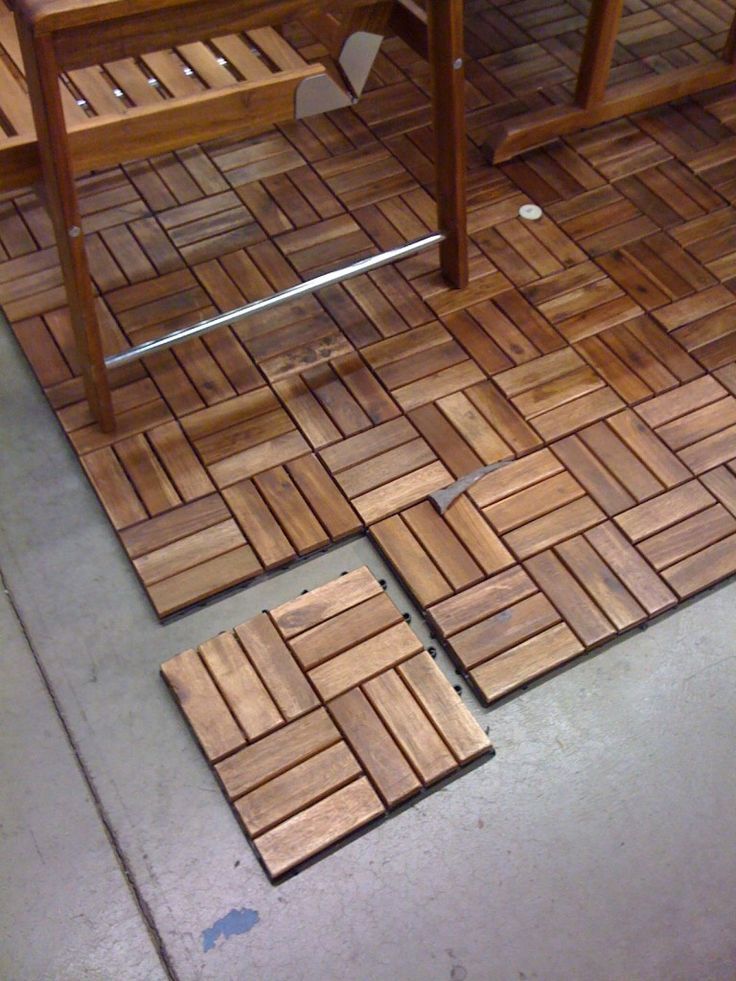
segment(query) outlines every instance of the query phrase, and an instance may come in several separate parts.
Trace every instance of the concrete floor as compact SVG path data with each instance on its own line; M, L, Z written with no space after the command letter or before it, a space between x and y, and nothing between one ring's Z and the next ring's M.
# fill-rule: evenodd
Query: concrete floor
M597 979L733 979L736 975L736 656L736 583L728 584L487 712L465 691L463 698L489 728L498 753L493 759L276 888L268 884L157 673L162 659L342 571L366 562L382 577L386 568L365 540L355 541L162 627L156 620L106 520L7 330L0 331L0 566L7 596L0 596L2 674L0 977L14 981L101 979L302 979L499 981ZM411 610L395 580L389 576L391 596Z

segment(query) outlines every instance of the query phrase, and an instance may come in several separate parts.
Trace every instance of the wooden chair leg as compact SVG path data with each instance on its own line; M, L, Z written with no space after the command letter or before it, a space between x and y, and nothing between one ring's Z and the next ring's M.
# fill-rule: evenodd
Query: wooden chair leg
M428 40L432 87L433 123L435 147L436 189L439 230L447 236L440 247L441 268L445 279L456 288L466 287L468 280L468 257L466 199L466 144L464 102L463 37L463 15L462 0L433 0L428 6Z
M102 429L109 432L116 428L108 377L104 362L101 333L96 311L84 240L59 87L58 70L51 37L47 35L34 38L21 19L17 17L18 29L26 71L26 76L38 142L45 199L53 222L86 396L93 414Z
M730 64L736 62L736 14L734 14L722 55L723 60Z
M578 105L585 108L590 108L603 100L610 72L611 64L622 12L623 0L593 0L593 4L589 17L579 71L575 98Z

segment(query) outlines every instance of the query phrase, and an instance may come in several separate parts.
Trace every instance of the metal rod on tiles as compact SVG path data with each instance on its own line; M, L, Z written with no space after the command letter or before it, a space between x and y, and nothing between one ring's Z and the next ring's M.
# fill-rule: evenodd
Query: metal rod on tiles
M446 238L443 233L436 233L376 255L358 261L341 269L326 273L264 298L205 320L197 324L177 330L165 336L151 340L105 358L106 367L113 368L142 358L207 333L217 328L249 317L291 300L368 272L390 263L398 261L439 244Z

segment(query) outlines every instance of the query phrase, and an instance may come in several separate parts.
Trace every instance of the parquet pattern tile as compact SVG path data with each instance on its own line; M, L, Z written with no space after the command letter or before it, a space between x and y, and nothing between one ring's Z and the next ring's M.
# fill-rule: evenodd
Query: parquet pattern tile
M369 569L362 567L219 635L163 663L161 671L265 869L272 878L281 877L345 837L492 750L488 739Z
M369 532L435 624L487 702L736 571L736 176L734 86L596 127L491 168L480 149L492 124L572 95L587 13L579 4L473 0L466 7L470 283L463 291L448 290L439 275L436 249L268 311L113 373L118 430L112 437L98 432L85 406L51 225L32 189L0 200L0 305L159 616L165 617L354 534ZM294 285L315 273L425 235L435 227L428 64L396 37L386 39L362 100L355 107L281 126L260 136L190 148L90 175L78 181L87 243L106 349L111 352ZM149 100L223 84L231 77L278 64L284 53L271 35L229 39L68 80L88 104L78 112L112 111L105 86ZM713 59L725 39L731 4L626 2L610 81L621 82ZM298 58L325 60L325 48L302 24L289 22L282 31ZM429 497L453 482L500 463L440 514ZM533 200L545 211L538 223L520 220L519 206ZM14 58L0 17L0 66ZM0 118L4 137L14 133L12 120ZM145 72L167 82L150 87Z

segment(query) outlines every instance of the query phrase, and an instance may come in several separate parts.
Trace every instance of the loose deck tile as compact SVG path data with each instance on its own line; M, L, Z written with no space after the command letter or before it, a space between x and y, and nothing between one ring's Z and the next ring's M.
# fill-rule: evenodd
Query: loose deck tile
M364 566L251 620L163 663L161 671L262 863L271 877L277 879L327 848L492 749L488 739L373 575Z
M736 462L736 121L732 86L595 127L491 168L481 150L491 124L568 97L585 31L584 15L565 6L550 8L542 23L532 7L478 4L466 9L469 286L450 291L440 277L436 249L291 302L111 373L118 432L100 434L86 407L50 221L31 189L0 201L0 305L158 615L163 618L356 534L371 534L426 613L482 593L485 585L516 570L535 584L539 630L480 660L460 641L476 689L491 700L571 657L735 572ZM80 201L105 348L109 353L287 288L315 273L425 235L436 227L426 63L397 38L386 38L367 92L355 107L279 127L261 136L190 148L80 178ZM228 38L172 55L154 54L123 70L118 62L65 81L84 95L89 108L69 107L76 115L106 111L116 84L135 105L160 98L146 80L154 76L172 95L184 95L233 77L216 56L253 69L252 39ZM715 55L729 26L715 7L698 21L664 3L621 27L610 81L700 63ZM483 468L504 465L467 489L443 515L435 511L430 495ZM309 61L325 53L316 39L296 22L282 28L287 41ZM521 221L518 207L532 200L544 209L538 222ZM0 30L0 62L13 66L18 53ZM0 141L14 138L13 122L0 114ZM278 42L258 65L277 64Z

